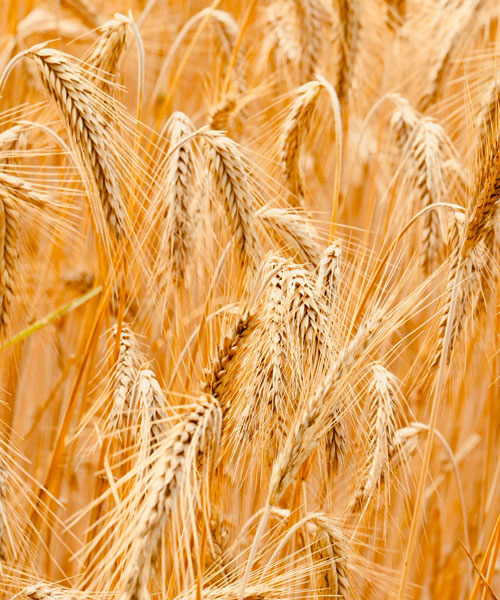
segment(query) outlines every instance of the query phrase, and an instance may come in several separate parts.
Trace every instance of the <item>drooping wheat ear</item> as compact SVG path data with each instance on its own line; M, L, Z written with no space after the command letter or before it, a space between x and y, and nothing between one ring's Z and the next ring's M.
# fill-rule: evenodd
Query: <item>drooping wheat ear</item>
M280 0L270 3L266 8L266 25L269 31L269 47L274 66L279 73L282 68L286 66L292 66L300 64L301 50L297 33L297 27L294 25L289 8L289 2L285 0Z
M302 76L306 82L314 77L317 65L321 58L323 41L322 22L322 15L323 11L319 0L293 0L295 5L301 27L300 31L301 45L301 64Z
M383 366L376 363L372 368L373 378L368 389L371 401L370 420L369 450L365 476L361 486L356 495L356 502L360 505L371 498L382 480L389 471L389 461L391 449L394 445L394 439L397 427L396 422L396 413L399 404L397 394L398 379Z
M500 74L498 74L494 81L492 81L487 92L476 120L477 134L477 157L482 156L486 156L492 135L496 136L499 132L500 96L500 82L498 78Z
M444 348L446 330L449 319L451 319L451 332L445 362L449 364L453 350L466 322L468 316L469 300L479 282L480 271L484 261L484 245L495 224L500 202L500 133L492 145L487 161L483 162L479 156L478 170L475 177L470 206L466 220L465 230L459 248L450 258L451 262L446 285L444 305L439 327L437 349L431 366L436 367L440 363ZM451 311L453 300L456 307Z
M202 395L197 399L195 408L185 415L177 431L165 442L160 447L154 456L158 458L152 466L150 482L147 491L144 495L144 504L140 509L139 522L128 555L128 564L124 573L124 583L121 600L144 600L152 563L159 538L174 508L183 486L202 455L205 469L215 457L219 442L222 419L222 413L218 402L213 396Z
M420 120L413 133L409 149L410 167L414 172L410 175L415 182L418 196L419 211L441 201L445 196L446 191L445 170L445 133L441 126L426 118L425 118ZM443 253L443 244L438 210L430 210L425 214L422 232L422 264L425 275L429 275L438 262Z
M26 139L25 129L21 125L16 125L0 133L0 154L1 162L8 163L11 159L11 153L14 153L18 150L26 147L27 140Z
M141 413L140 435L145 444L150 455L160 443L166 430L166 409L167 401L153 371L142 367L139 371L132 401L133 407Z
M316 289L318 296L323 296L329 308L333 305L338 291L341 274L342 260L342 245L340 241L335 241L327 247L323 253L317 268L318 273L316 283Z
M475 22L477 14L483 7L487 0L469 0L463 3L460 9L460 13L457 17L454 24L448 29L448 36L444 43L439 44L439 52L436 60L431 67L430 79L426 90L419 104L419 108L422 112L427 110L430 106L436 102L445 86L444 85L452 67L453 63L453 59L456 54L458 49L470 33L469 28L470 24Z
M263 224L268 233L272 236L288 251L294 255L296 262L303 263L308 269L313 270L318 265L321 255L319 246L316 240L317 235L309 221L303 216L287 209L273 208L267 208L258 210L255 217Z
M226 136L213 133L206 137L207 143L207 166L213 185L215 197L222 201L230 228L240 253L243 265L249 267L253 272L260 261L260 250L255 233L254 216L251 194L241 154L236 144Z
M20 178L0 171L0 186L2 189L2 195L9 195L17 200L20 200L38 208L43 209L49 206L51 202L50 197L34 188L31 184Z
M354 337L340 352L329 368L329 372L321 384L308 399L287 439L285 446L274 464L270 480L269 503L274 506L294 479L300 467L304 461L316 447L323 432L325 423L330 423L333 428L342 425L345 409L340 392L335 389L346 375L353 370L371 340L373 333L379 324L379 318L367 323L360 328ZM337 448L335 454L340 461L345 450L343 446ZM336 395L335 402L329 401L332 395ZM338 439L344 441L344 435L339 435Z
M0 459L0 560L4 560L7 558L5 533L7 520L6 512L7 490L8 474L2 459Z
M341 106L344 106L348 98L348 92L352 85L359 38L360 22L360 8L358 0L336 0L337 4L339 18L342 28L342 35L340 51L337 68L336 84L334 86Z
M346 600L350 598L349 564L350 552L347 538L343 532L331 522L327 515L313 514L307 522L307 527L313 537L312 550L320 559L323 564L321 570L317 575L316 589L325 597Z
M112 19L100 27L101 35L86 62L96 71L97 76L95 83L99 88L108 93L112 90L112 84L117 78L119 62L126 47L128 25L130 24L130 19L123 15L116 13Z
M293 206L300 206L304 197L303 179L300 167L300 150L302 142L310 127L313 113L322 87L318 81L309 81L298 89L279 141L279 161L282 166L284 180L289 193L289 203Z
M42 81L49 95L56 103L75 148L84 163L89 165L98 191L105 219L117 239L123 235L125 224L125 214L119 185L110 160L110 156L105 137L106 123L93 97L94 91L70 58L61 52L48 48L33 47L29 52L37 67Z
M122 323L120 333L119 348L118 355L112 376L112 406L109 417L109 427L113 432L117 429L121 420L127 421L130 417L132 409L132 398L135 384L141 367L145 361L139 349L138 343L135 335L126 323ZM114 343L119 326L115 324L112 328L110 334L111 342Z
M389 28L393 31L401 27L404 22L406 15L406 0L385 0L386 6L386 21Z
M10 195L5 193L0 185L0 334L5 334L13 301L14 293L15 269L18 256L19 222L19 213L15 203L12 199Z
M195 159L191 140L182 143L183 139L189 136L194 130L194 126L188 117L180 112L174 112L169 119L166 129L166 135L173 150L170 156L160 183L161 190L159 196L153 204L155 211L159 211L162 217L161 226L159 273L164 280L167 269L171 273L173 281L179 286L183 283L187 266L192 243L193 218L192 211L193 176L195 169Z
M32 600L79 600L77 599L85 600L85 596L78 593L71 589L42 582L30 586L23 590L23 596Z
M216 398L220 403L224 414L230 408L222 397L224 379L230 362L237 352L240 344L247 333L253 321L253 317L248 313L239 319L236 325L230 334L224 337L222 344L217 348L208 368L205 370L201 384L201 388L202 392Z

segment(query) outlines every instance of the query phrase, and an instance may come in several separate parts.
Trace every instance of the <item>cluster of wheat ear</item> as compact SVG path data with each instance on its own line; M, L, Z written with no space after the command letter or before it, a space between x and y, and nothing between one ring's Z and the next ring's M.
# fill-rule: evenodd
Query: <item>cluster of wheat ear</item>
M500 5L495 0L0 0L0 600L372 600L496 600L500 595Z

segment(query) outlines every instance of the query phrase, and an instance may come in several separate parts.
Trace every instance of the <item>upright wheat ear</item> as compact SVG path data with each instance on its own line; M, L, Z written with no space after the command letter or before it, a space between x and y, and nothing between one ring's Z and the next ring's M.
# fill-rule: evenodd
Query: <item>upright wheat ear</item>
M499 133L500 95L500 88L499 73L494 81L490 85L482 105L476 121L478 132L477 138L478 144L477 156L484 158L487 153L492 134L495 136Z
M231 231L233 235L244 265L248 265L251 270L255 270L260 261L260 248L255 234L254 217L252 198L240 152L236 144L226 136L211 134L207 139L208 152L207 161L208 171L213 181L215 196L222 201Z
M317 65L321 57L322 45L322 11L321 1L317 0L294 0L301 25L300 33L301 37L301 53L302 75L307 82L314 77Z
M119 352L112 376L112 407L109 418L109 425L111 430L114 431L118 428L121 420L127 421L130 417L132 409L132 399L134 387L141 366L144 364L145 360L139 349L136 337L130 328L126 323L122 323L121 327L119 345ZM113 344L117 334L118 326L114 325L110 334L110 338Z
M445 196L446 191L445 174L445 135L442 127L428 119L422 119L417 126L412 136L413 140L409 152L411 160L415 170L413 174L419 195L420 209L428 208L433 204L439 203ZM427 276L433 269L442 255L444 246L440 232L439 213L435 210L429 210L425 215L422 234L422 263L424 272Z
M162 271L170 270L174 281L177 285L181 285L184 279L190 251L193 224L192 209L192 204L194 164L194 155L191 141L181 142L194 131L194 127L189 118L181 112L175 112L169 119L166 130L166 135L173 150L170 154L165 173L161 180L161 191L159 196L153 204L163 217L161 222L160 261L159 266L160 276L166 276Z
M350 596L349 565L349 549L346 535L332 524L330 519L326 515L312 514L307 523L313 538L312 549L322 561L326 562L317 577L317 589L323 592L325 597L338 598L342 600L349 600Z
M28 54L34 60L45 88L58 107L74 146L84 163L88 165L97 188L105 218L117 239L123 235L125 224L125 214L119 185L111 163L105 136L106 123L94 98L95 93L73 62L67 55L49 48L33 47Z
M8 322L9 316L14 294L14 283L15 269L18 256L19 220L19 213L12 198L9 195L2 192L0 186L0 333L5 334Z
M213 396L201 395L197 400L195 408L184 417L176 433L162 445L154 455L157 459L151 470L151 476L144 498L144 505L140 510L140 520L128 554L128 565L124 573L124 583L121 600L142 600L145 596L152 562L162 530L174 509L176 501L185 482L196 465L203 464L204 468L208 468L215 457L221 431L222 415L218 401Z
M298 89L288 117L285 123L283 132L280 137L279 148L279 160L282 166L284 179L289 191L289 203L293 206L298 206L302 203L304 196L304 190L299 162L301 145L305 135L309 130L314 110L322 87L318 81L312 81L305 84Z
M339 18L342 28L342 35L339 61L337 67L337 76L335 88L340 103L343 107L347 103L349 89L351 88L359 38L360 20L359 22L360 8L358 0L336 0Z
M475 177L471 201L462 238L460 244L450 258L451 263L448 275L444 299L444 305L439 326L438 342L432 365L434 367L439 366L445 346L445 335L450 318L450 338L448 342L448 349L444 361L449 364L453 350L468 318L471 293L475 290L483 262L484 246L495 224L500 201L500 134L492 145L486 162L479 162L478 170Z
M7 558L5 532L7 520L6 510L7 490L7 486L8 474L2 459L0 457L0 560L4 560Z
M337 296L340 281L342 260L342 247L340 241L334 241L331 245L326 248L322 256L318 266L318 274L316 284L317 294L324 297L329 307L333 305L336 294Z
M388 470L390 454L393 447L396 430L396 410L398 405L397 394L397 379L383 365L375 364L373 368L373 379L369 388L371 399L370 421L369 452L365 478L361 488L357 495L356 501L360 504L370 498Z

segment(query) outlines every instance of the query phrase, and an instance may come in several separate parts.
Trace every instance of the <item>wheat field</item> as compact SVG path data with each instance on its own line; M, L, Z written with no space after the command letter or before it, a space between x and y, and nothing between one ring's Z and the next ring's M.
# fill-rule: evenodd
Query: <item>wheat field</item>
M500 6L497 0L214 0L0 0L0 600L376 600L492 600L500 598Z

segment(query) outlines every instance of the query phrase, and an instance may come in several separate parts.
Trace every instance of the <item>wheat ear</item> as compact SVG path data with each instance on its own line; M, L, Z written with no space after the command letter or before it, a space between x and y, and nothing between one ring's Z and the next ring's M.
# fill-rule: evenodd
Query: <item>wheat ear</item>
M310 126L314 109L322 87L318 81L312 81L305 84L298 89L279 141L279 161L282 166L284 180L289 191L289 203L293 206L297 206L302 203L304 196L303 178L301 173L299 160L302 141Z
M251 270L255 270L260 261L260 249L255 235L254 216L252 204L252 199L242 158L237 146L232 140L222 135L212 134L206 137L208 149L207 164L209 173L212 179L216 197L222 201L230 228L241 256L243 264L248 266Z
M300 31L301 43L301 56L302 74L305 80L307 81L313 78L322 53L322 10L320 0L294 0L301 27Z
M370 498L388 470L391 450L394 446L394 440L396 432L396 413L398 405L397 392L397 380L385 367L376 363L372 368L373 378L369 387L369 391L371 398L370 423L369 450L365 477L356 499L359 505Z
M144 358L139 349L137 340L135 335L126 323L122 323L121 327L119 343L118 356L113 370L111 382L112 394L112 406L109 418L109 426L111 430L116 430L119 425L120 420L129 420L132 409L131 402L135 384L140 369L144 362ZM110 340L114 343L118 330L118 325L114 325L110 333Z
M279 71L286 65L292 66L299 63L301 54L301 50L297 33L297 29L290 18L289 3L284 0L271 2L266 8L266 24L269 31L268 37L269 43L269 51L272 57L275 68Z
M140 600L144 598L153 558L160 535L174 508L176 501L193 465L199 462L200 454L207 454L214 457L219 441L222 419L221 409L217 400L213 396L201 395L197 400L195 408L185 416L178 430L167 443L162 445L157 452L158 457L151 469L151 481L140 515L140 520L128 556L128 564L124 574L124 585L121 598L125 600Z
M335 241L327 247L323 253L317 268L316 289L318 296L323 296L329 308L333 305L337 295L341 276L342 256L342 246L339 241Z
M93 178L98 190L105 218L116 238L120 238L124 232L125 222L125 214L119 185L109 157L105 135L106 123L98 107L93 99L94 92L70 58L61 52L45 47L34 47L29 52L37 67L42 81L48 93L57 105L75 148L84 162L90 166Z
M240 318L234 328L229 335L225 336L221 345L216 349L215 356L211 359L209 367L205 370L201 384L201 391L219 400L224 414L230 408L222 397L224 378L230 363L236 354L243 339L246 336L254 318L248 313Z
M419 209L427 208L441 201L445 196L446 191L444 159L445 145L445 134L441 126L428 119L421 119L413 133L409 151L410 162L413 171L412 176L416 185L419 198ZM423 224L422 237L422 264L425 275L429 275L442 255L443 247L440 231L439 213L435 210L429 210L425 215Z
M319 514L311 516L307 523L308 528L312 529L313 540L312 549L325 564L318 576L317 588L322 591L325 597L336 598L343 600L349 600L351 587L349 577L349 550L347 538L341 530L334 526L328 517Z
M296 262L305 264L309 269L313 270L318 264L321 255L319 246L315 240L317 234L306 218L299 214L288 209L274 208L268 208L257 211L256 216L257 220L263 224L265 228L286 250L294 255Z
M162 217L162 231L160 245L160 273L168 267L176 284L181 285L184 280L192 242L193 227L192 202L193 173L195 169L194 160L194 155L191 141L181 142L194 131L194 127L189 118L181 112L174 112L167 123L166 132L170 147L174 149L169 158L164 175L161 182L161 191L159 197L154 203L155 208L160 210Z
M433 367L439 366L445 345L445 334L448 322L451 318L450 328L451 332L448 344L448 351L444 359L449 364L453 350L466 322L468 315L468 300L477 283L481 265L484 243L493 229L498 210L500 199L500 135L498 135L491 149L487 160L484 164L480 163L476 174L472 196L472 200L467 216L464 233L460 244L450 258L451 263L448 273L443 310L439 325L438 342L432 363ZM455 305L455 310L451 311L453 301Z
M6 543L6 537L5 532L7 520L6 515L7 487L8 477L8 473L3 460L0 459L0 560L4 560L7 558Z
M463 41L467 31L467 27L485 4L485 0L472 0L463 3L461 9L463 12L456 20L455 26L451 28L451 33L445 43L438 46L442 50L438 55L438 59L432 65L430 80L426 91L419 104L419 109L423 111L427 110L432 104L436 102L444 87L444 84L453 64L453 57L455 56L457 49Z
M130 24L130 19L116 12L113 18L100 27L101 35L86 62L95 70L98 76L95 82L99 88L108 93L112 90L112 84L117 78L117 73L120 60L126 46L128 25ZM104 80L100 78L107 78Z
M10 195L3 193L0 186L0 333L4 334L6 330L14 295L15 268L18 257L19 221L19 213L17 208Z
M270 483L269 502L272 506L276 504L295 477L300 467L316 446L319 440L320 433L318 429L321 424L331 420L333 428L342 423L344 407L336 403L331 407L328 401L335 389L347 372L351 371L366 348L379 321L375 320L366 324L360 328L350 343L345 346L333 362L325 379L314 393L310 396L298 417L294 427L288 436L285 446L273 466ZM342 456L344 451L344 447L338 447L336 454Z
M342 36L339 61L337 67L336 85L334 85L341 106L345 105L348 99L348 93L352 83L359 39L360 21L360 8L358 0L336 0L339 18L342 28Z

